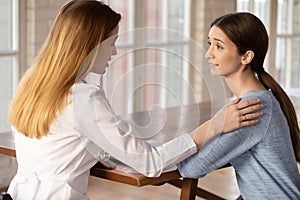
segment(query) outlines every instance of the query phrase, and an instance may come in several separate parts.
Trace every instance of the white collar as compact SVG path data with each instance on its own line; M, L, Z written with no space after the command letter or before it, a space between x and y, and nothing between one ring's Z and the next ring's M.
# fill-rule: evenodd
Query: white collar
M98 74L93 72L89 72L83 80L83 82L94 85L101 86L102 75L104 74Z

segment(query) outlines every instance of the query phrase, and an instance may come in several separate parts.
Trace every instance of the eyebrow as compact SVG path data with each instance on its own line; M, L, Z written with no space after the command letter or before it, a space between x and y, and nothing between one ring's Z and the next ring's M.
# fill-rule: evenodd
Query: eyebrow
M226 43L220 39L216 38L213 38L213 40L220 42L224 44ZM209 38L208 36L208 40L212 40Z

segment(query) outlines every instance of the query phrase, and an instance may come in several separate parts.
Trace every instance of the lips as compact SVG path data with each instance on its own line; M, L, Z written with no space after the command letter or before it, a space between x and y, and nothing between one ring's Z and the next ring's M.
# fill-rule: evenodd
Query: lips
M217 64L209 63L210 68L214 68L218 66Z

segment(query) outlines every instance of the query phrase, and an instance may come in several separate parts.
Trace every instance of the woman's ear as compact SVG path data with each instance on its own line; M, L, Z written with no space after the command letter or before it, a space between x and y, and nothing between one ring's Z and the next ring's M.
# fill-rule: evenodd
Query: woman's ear
M242 57L241 63L245 65L249 64L251 62L254 57L254 52L252 50L248 50Z

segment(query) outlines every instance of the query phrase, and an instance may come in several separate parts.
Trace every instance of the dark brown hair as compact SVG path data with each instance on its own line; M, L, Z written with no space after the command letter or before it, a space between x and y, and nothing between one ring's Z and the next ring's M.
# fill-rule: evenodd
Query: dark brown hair
M293 105L291 101L288 96L278 83L275 81L273 77L264 70L263 65L264 61L268 48L268 44L269 40L267 32L264 25L260 19L254 15L250 13L244 12L240 12L234 13L227 14L218 18L212 22L211 27L216 26L222 30L233 43L237 46L238 52L242 56L246 51L251 50L254 52L254 57L250 64L251 69L257 74L258 78L265 88L270 89L280 104L282 110L288 122L291 137L294 151L297 160L300 161L300 134L299 127L295 110Z

